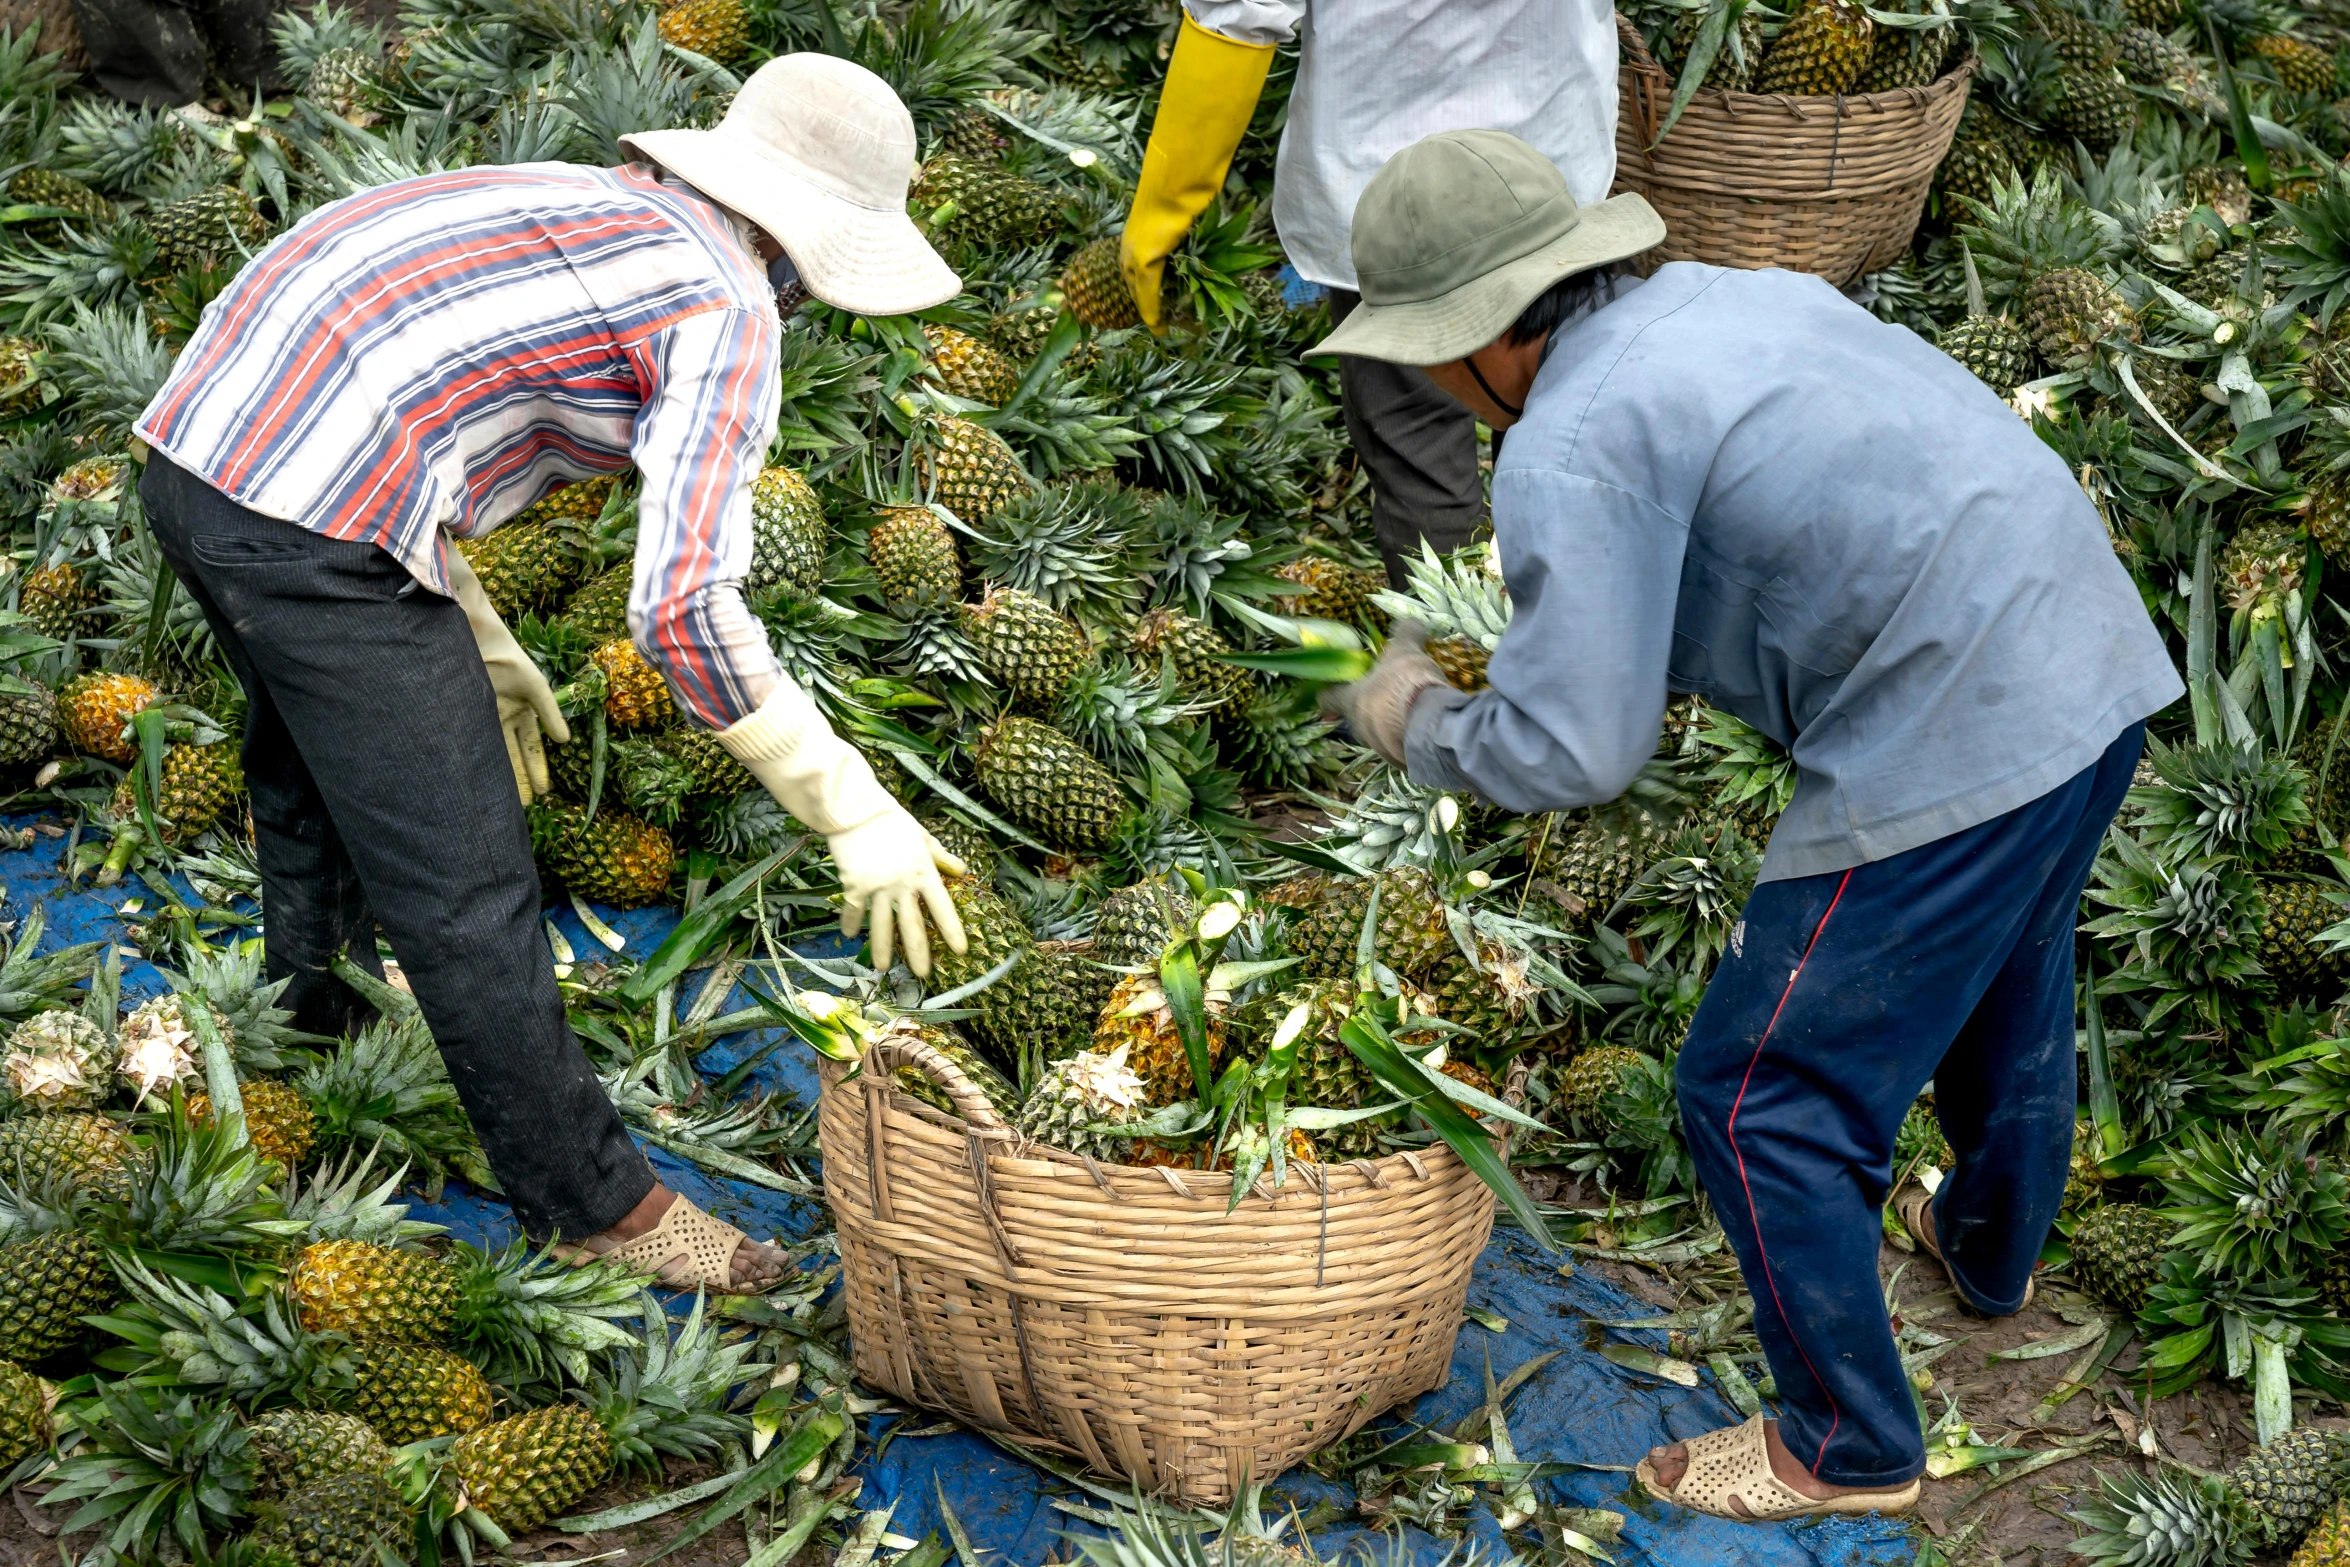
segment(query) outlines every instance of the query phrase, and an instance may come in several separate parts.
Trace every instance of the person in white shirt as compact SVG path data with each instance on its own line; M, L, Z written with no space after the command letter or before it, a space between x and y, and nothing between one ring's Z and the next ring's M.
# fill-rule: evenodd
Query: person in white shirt
M1184 14L1124 235L1122 265L1145 323L1157 328L1163 263L1218 192L1260 94L1277 46L1296 40L1302 52L1277 161L1273 215L1283 247L1300 277L1332 290L1333 315L1342 322L1358 302L1348 240L1357 198L1388 157L1429 134L1458 128L1512 132L1554 162L1578 203L1594 204L1607 197L1615 170L1618 43L1610 5L1589 0L1184 0ZM1485 518L1473 416L1413 368L1342 355L1341 392L1351 440L1372 481L1374 534L1395 585L1423 539L1442 552L1463 545Z

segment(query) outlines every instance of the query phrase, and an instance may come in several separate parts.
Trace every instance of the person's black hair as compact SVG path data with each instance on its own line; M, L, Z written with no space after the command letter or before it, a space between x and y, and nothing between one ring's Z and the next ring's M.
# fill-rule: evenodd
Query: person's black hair
M1551 285L1519 314L1505 336L1513 346L1535 341L1594 306L1615 299L1618 279L1626 273L1625 263L1615 262L1573 274Z

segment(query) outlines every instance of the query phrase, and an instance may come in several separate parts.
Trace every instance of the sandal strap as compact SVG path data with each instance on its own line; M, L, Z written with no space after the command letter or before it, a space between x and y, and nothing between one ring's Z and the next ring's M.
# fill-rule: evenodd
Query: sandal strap
M746 1237L745 1231L714 1217L679 1194L653 1229L596 1257L658 1280L662 1285L679 1290L702 1289L717 1293L734 1293L733 1258Z
M1754 1520L1767 1521L1804 1514L1820 1505L1779 1480L1771 1467L1763 1415L1755 1415L1741 1425L1718 1430L1685 1442L1687 1470L1674 1489L1675 1500L1690 1508L1717 1516L1737 1518L1733 1497L1742 1503Z
M1926 1253L1939 1261L1943 1260L1938 1244L1927 1236L1921 1215L1931 1206L1932 1196L1922 1185L1913 1183L1904 1187L1895 1197L1895 1213L1909 1234Z

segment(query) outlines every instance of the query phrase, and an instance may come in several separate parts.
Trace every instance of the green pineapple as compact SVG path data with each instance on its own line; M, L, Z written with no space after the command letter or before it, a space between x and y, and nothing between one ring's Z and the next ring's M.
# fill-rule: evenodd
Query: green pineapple
M945 150L925 161L909 195L909 205L931 222L933 233L964 240L989 251L1026 248L1049 239L1060 227L1062 200L1051 188L1013 173L990 161L978 160Z
M1352 980L1316 979L1280 992L1262 1011L1274 1030L1266 1042L1270 1046L1293 1034L1299 1046L1288 1095L1291 1103L1342 1111L1381 1102L1387 1097L1376 1079L1338 1035L1355 1007L1356 993ZM1380 1151L1376 1118L1342 1125L1320 1135L1337 1158L1375 1157Z
M915 473L926 494L968 526L985 525L1008 503L1031 488L1028 475L1007 443L991 430L958 416L937 417L915 451Z
M1472 691L1484 689L1487 663L1509 623L1510 605L1490 544L1475 544L1441 558L1424 539L1419 557L1406 563L1407 592L1375 591L1370 602L1396 619L1418 622L1426 632L1425 650L1455 688Z
M1726 34L1700 85L1744 93L1748 90L1765 51L1765 34L1761 17L1751 8L1742 13L1734 30ZM1697 10L1682 13L1675 21L1669 33L1669 53L1673 59L1686 59L1707 12Z
M348 1475L381 1475L392 1462L392 1451L368 1424L351 1414L281 1407L255 1416L248 1425L259 1464L260 1490L268 1494L296 1493L318 1483Z
M89 234L113 222L117 213L113 204L82 181L36 166L22 169L12 176L7 187L11 203L62 209L64 217L38 220L16 227L13 232L34 243L56 248L64 239L67 227Z
M2061 135L2078 140L2100 154L2129 138L2138 121L2138 98L2111 68L2095 70L2069 70L2061 73L2043 102L2043 113L2050 127Z
M1792 96L1832 96L1851 92L1871 62L1876 26L1862 8L1845 0L1800 0L1758 67L1751 90L1759 94L1786 94Z
M1196 917L1197 905L1187 883L1174 876L1151 876L1110 894L1104 900L1094 933L1098 961L1117 969L1146 969L1155 974L1166 945Z
M168 273L207 266L233 272L269 238L269 224L252 196L239 187L222 185L149 209L145 219L155 238L159 265Z
M412 1514L398 1487L381 1473L354 1473L319 1481L292 1493L257 1512L256 1547L293 1562L296 1567L376 1567L385 1552L400 1560L413 1544Z
M633 584L631 566L622 563L597 574L565 603L560 622L599 645L629 636L626 611Z
M1039 598L1020 589L990 586L978 604L964 606L960 617L963 633L988 671L1022 702L1048 708L1061 696L1087 653L1085 636L1076 623Z
M573 524L559 520L518 517L479 537L460 543L460 551L480 582L485 597L502 618L509 620L548 613L578 590L587 569Z
M2280 82L2288 91L2313 96L2334 96L2338 83L2334 56L2326 50L2305 40L2282 34L2252 38L2245 47L2269 64Z
M1022 1099L1009 1079L951 1028L902 1017L894 1020L876 1037L888 1037L892 1032L910 1035L946 1058L985 1096L998 1116L1008 1123L1016 1121ZM897 1069L892 1080L898 1089L952 1117L960 1114L947 1092L926 1075L906 1066ZM990 1016L988 1007L979 1006L982 1017ZM995 987L979 995L982 999L990 995Z
M1359 939L1375 887L1380 903L1371 956L1402 978L1416 980L1430 976L1458 954L1441 897L1428 873L1414 866L1385 870L1375 877L1335 879L1324 886L1322 898L1289 923L1287 939L1290 952L1302 958L1300 973L1310 977L1353 982Z
M80 1319L106 1311L119 1297L120 1289L104 1246L92 1236L72 1229L56 1229L29 1239L0 1244L0 1358L18 1362L38 1361L78 1340L88 1331Z
M55 1434L50 1413L55 1392L39 1378L13 1363L0 1362L0 1464L11 1467L53 1443Z
M1052 726L1014 714L1005 714L983 730L972 752L973 771L982 792L1015 823L1066 850L1082 853L1104 848L1126 803L1115 777L1084 748Z
M1996 117L1970 102L1958 133L1934 174L1934 189L1940 199L1940 211L1948 218L1963 221L1974 216L1968 201L1988 204L1994 200L1999 186L2016 178L2014 153L2004 137L1989 130L1986 123Z
M1951 27L1903 28L1880 25L1875 32L1869 60L1853 90L1865 94L1925 87L1938 78L1950 50L1953 33Z
M2350 1483L2350 1433L2303 1426L2288 1430L2265 1445L2257 1447L2231 1470L2229 1478L2266 1521L2279 1541L2299 1538Z
M0 690L0 765L20 766L45 760L52 754L59 740L59 704L56 692L38 681L24 681L26 689L20 692Z
M751 592L761 595L781 589L803 598L815 596L822 587L828 529L820 501L805 477L789 467L771 466L761 471L753 490L753 553L748 585Z
M1591 1045L1572 1058L1560 1080L1558 1097L1568 1112L1592 1129L1604 1132L1608 1126L1607 1103L1623 1084L1627 1075L1645 1063L1645 1054L1623 1045Z
M1078 250L1066 265L1059 279L1071 313L1087 326L1101 332L1139 326L1141 319L1120 265L1120 237L1111 235L1097 238Z
M2344 970L2343 955L2328 949L2318 938L2321 932L2345 918L2343 907L2328 897L2322 884L2296 877L2271 877L2261 882L2263 912L2260 955L2261 966L2274 978L2282 995L2317 998L2340 988Z
M1282 595L1283 607L1290 615L1351 623L1363 618L1370 606L1371 596L1386 585L1385 573L1375 567L1354 565L1322 555L1304 555L1273 568L1272 575L1295 585L1295 591Z
M645 907L665 900L677 857L674 841L659 828L604 806L591 821L580 807L558 800L535 801L529 812L535 854L544 875L582 897L618 908Z
M2003 399L2034 374L2035 363L2032 340L2005 316L1989 314L1971 252L1962 250L1968 293L1968 314L1961 320L1941 329L1936 343Z
M1179 689L1187 700L1212 713L1223 712L1252 692L1253 682L1247 671L1223 661L1234 650L1226 639L1210 625L1177 608L1160 608L1147 612L1137 622L1131 641L1135 652L1150 663L1171 662Z
M2173 43L2160 32L2144 26L2133 25L2122 29L2116 37L2118 67L2132 80L2152 86L2187 79L2200 72L2190 52Z
M934 947L930 984L939 994L970 983L1017 954L1024 956L1005 976L962 1003L975 1012L963 1025L978 1045L1000 1063L999 1070L1009 1070L1034 1043L1022 1034L1022 1024L1034 1011L1027 992L1037 968L1030 957L1037 942L1025 920L993 888L970 876L951 880L947 886L965 930L968 951L960 955Z
M2130 315L2118 289L2101 275L2082 267L2058 267L2033 275L2020 294L2023 327L2041 356L2053 364L2071 367L2094 357L2100 346L2132 325Z
M1084 1050L1052 1063L1020 1109L1017 1128L1028 1140L1106 1162L1123 1163L1132 1139L1092 1129L1101 1124L1120 1125L1142 1120L1146 1113L1146 1083L1127 1063L1124 1047L1105 1053Z
M954 534L929 507L916 505L882 506L866 540L866 555L885 598L894 610L948 604L961 596L961 561Z

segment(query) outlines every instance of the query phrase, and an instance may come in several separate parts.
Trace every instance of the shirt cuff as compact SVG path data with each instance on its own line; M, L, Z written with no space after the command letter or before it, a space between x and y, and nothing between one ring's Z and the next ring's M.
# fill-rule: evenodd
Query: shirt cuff
M1406 719L1404 745L1407 776L1420 785L1452 792L1476 792L1473 784L1457 767L1443 729L1447 716L1475 699L1475 695L1449 686L1426 688L1414 699Z

